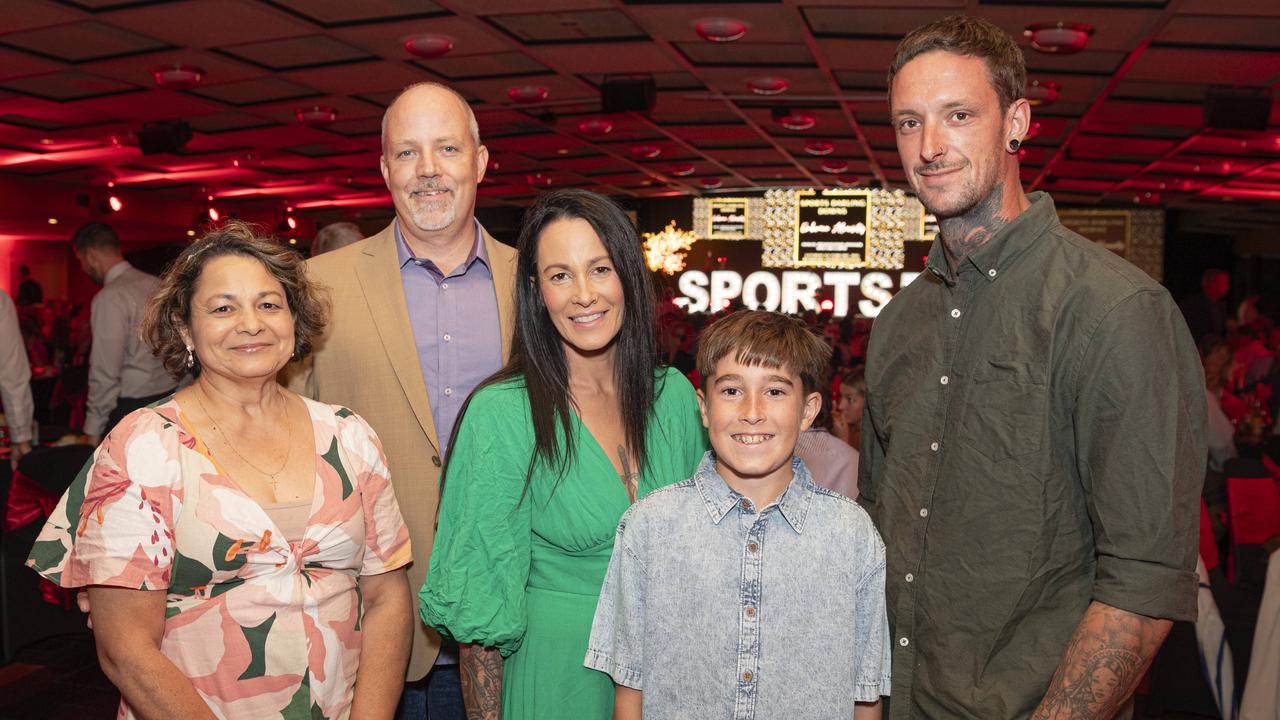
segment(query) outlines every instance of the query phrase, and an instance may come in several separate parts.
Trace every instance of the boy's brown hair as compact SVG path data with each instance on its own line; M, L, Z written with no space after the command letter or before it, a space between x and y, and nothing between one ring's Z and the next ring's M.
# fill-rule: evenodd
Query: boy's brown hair
M887 78L890 94L895 75L911 60L920 55L939 50L983 59L987 68L989 80L999 98L1002 111L1025 95L1026 75L1024 54L1007 32L985 19L953 14L917 28L906 35L897 47Z
M697 354L697 367L703 388L708 388L719 360L731 355L738 362L748 366L782 368L800 377L805 395L821 389L821 379L825 376L832 351L828 345L808 330L800 320L779 313L755 310L744 310L726 316L712 323L701 335Z

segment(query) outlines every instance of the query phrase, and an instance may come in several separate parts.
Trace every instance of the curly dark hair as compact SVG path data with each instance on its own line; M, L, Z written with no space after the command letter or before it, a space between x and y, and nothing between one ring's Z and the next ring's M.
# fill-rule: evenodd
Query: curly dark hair
M234 255L257 259L284 288L287 304L294 321L295 361L308 357L327 322L329 306L323 288L308 279L301 255L252 224L233 220L209 231L182 252L164 272L159 285L148 306L140 328L141 335L171 374L178 379L188 371L198 377L201 367L197 357L193 368L187 369L187 350L180 331L189 327L192 300L198 280L208 262L215 258Z

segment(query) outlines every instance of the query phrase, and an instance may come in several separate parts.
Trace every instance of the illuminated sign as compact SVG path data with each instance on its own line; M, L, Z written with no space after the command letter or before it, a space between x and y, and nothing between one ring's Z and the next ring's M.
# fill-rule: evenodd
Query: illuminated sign
M831 315L838 319L854 313L875 318L896 292L916 278L920 272L846 271L758 270L745 275L733 270L716 270L709 272L691 270L681 274L678 281L679 298L675 301L690 312L718 311L739 300L746 308L785 312L792 314L820 310L820 294L833 300ZM851 297L851 289L861 295L861 299Z
M707 208L709 233L704 236L710 239L739 240L748 238L748 200L744 198L713 198L706 202Z
M797 192L794 249L793 259L799 264L823 267L834 265L860 267L865 265L865 252L867 244L870 191L861 191L845 195L831 196L819 195L813 190Z

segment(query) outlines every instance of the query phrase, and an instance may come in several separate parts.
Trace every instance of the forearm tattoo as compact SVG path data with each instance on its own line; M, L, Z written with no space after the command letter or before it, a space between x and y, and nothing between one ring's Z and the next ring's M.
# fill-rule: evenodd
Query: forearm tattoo
M1031 718L1035 720L1100 720L1113 717L1132 693L1169 631L1170 622L1146 617L1095 602L1086 613L1072 637L1044 698Z
M503 660L498 650L477 645L463 647L460 654L460 680L467 720L499 720L501 715L501 696Z

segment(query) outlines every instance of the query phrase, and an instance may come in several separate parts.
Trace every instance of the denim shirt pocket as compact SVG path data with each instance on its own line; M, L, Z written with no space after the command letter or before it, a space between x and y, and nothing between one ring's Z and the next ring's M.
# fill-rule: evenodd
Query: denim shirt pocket
M978 362L974 369L961 425L960 441L994 463L1007 459L1034 453L1040 450L1048 404L1047 363L994 358Z

